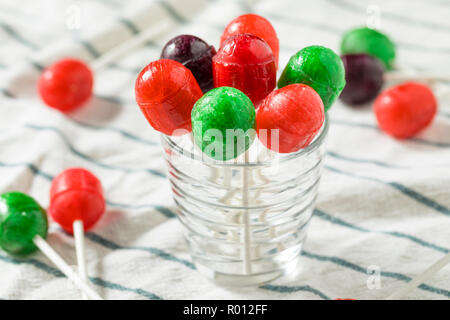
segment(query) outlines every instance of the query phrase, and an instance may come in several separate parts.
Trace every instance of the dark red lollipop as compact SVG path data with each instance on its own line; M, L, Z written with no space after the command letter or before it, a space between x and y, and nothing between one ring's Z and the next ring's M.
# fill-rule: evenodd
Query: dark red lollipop
M379 95L375 101L374 106L375 114L379 125L382 130L392 136L399 138L408 138L413 136L428 126L432 121L437 111L437 101L432 91L426 85L415 82L409 82L395 86L386 90Z
M181 63L192 72L203 92L207 92L213 88L212 65L212 57L217 53L213 46L208 45L204 40L192 35L179 35L167 42L162 51L161 56L162 59L171 59Z
M160 59L149 64L141 71L136 80L135 87L135 91L136 101L147 120L154 129L168 135L179 135L191 131L191 111L195 103L203 94L198 84L191 71L180 63L176 61L168 59Z
M239 34L228 39L219 50L213 59L213 74L215 87L220 87L224 86L233 87L240 90L249 97L256 107L276 86L276 61L271 49L265 41L255 35L249 34Z
M38 91L43 101L49 106L64 112L69 112L83 105L92 96L93 84L93 74L89 67L82 61L74 59L63 59L45 69L41 75L38 82Z
M101 183L92 173L84 169L79 168L67 169L61 173L53 180L50 192L50 202L49 213L54 221L58 223L64 230L70 233L73 233L73 223L78 220L83 221L84 230L88 230L93 227L103 214L105 210L105 200L103 195L103 191Z
M345 76L346 84L339 98L347 104L352 105L360 105L371 101L376 98L382 87L384 82L384 68L381 62L377 58L364 54L349 54L341 56L345 69Z

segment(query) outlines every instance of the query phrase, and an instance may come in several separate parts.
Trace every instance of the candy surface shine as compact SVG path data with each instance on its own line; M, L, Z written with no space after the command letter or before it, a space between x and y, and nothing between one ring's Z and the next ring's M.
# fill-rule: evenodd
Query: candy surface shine
M414 82L409 82L390 88L381 93L375 101L374 106L375 114L380 128L385 132L397 138L405 138L412 137L425 128L431 123L434 118L437 111L437 102L435 97L430 89L426 85Z
M194 141L208 157L218 160L229 160L235 158L247 150L253 141L255 136L255 109L250 99L243 93L237 89L229 87L219 87L210 91L197 101L192 111L192 121Z
M276 69L275 58L270 48L266 42L257 36L249 34L239 34L228 39L223 45L213 59L213 67L214 87L220 87L224 86L237 88L249 97L255 106L271 92L276 87Z
M191 111L194 104L202 95L202 91L193 75L191 71L178 62L170 59L162 59L152 62L143 69L138 76L135 85L135 95L137 103L147 120L154 129L168 135L180 135L191 131Z
M371 55L381 60L387 70L392 70L396 54L395 51L395 46L391 40L384 34L376 30L365 27L353 29L344 34L341 43L341 54L359 53L363 53Z
M32 198L22 193L16 192L11 192L0 195L0 247L7 252L14 255L24 255L35 251L37 248L33 242L33 238L38 234L43 238L47 237L48 223L47 216L45 210Z
M322 101L319 95L309 86L302 84L292 84L274 91L264 99L257 111L256 117L256 121L258 136L260 140L265 146L274 151L282 153L286 153L295 152L308 146L322 127L324 120L324 109ZM278 129L278 136L273 130Z
M199 38L192 35L179 35L169 41L164 47L161 54L161 59L171 59L181 63L192 72L203 92L207 92L213 88L212 65L212 57L217 53L213 46L209 46L206 42Z
M246 14L238 17L234 19L228 24L223 33L221 37L221 47L225 42L226 40L232 36L239 34L243 34L247 33L256 35L265 41L271 48L276 60L276 64L278 67L279 53L279 41L275 30L272 25L268 20L261 16L254 14Z
M310 46L304 48L291 57L278 82L278 87L281 88L290 84L297 83L303 83L313 88L321 97L326 111L330 108L334 101L339 96L345 85L345 70L341 58L330 49L322 46Z
M43 101L49 106L64 112L69 112L83 105L92 96L93 84L93 74L89 67L82 61L74 59L63 59L45 69L41 75L38 82L38 91Z
M103 195L103 191L101 183L92 173L84 169L78 168L73 168L64 171L55 178L52 183L50 193L50 202L49 213L53 220L59 224L66 232L73 233L73 222L77 220L83 221L84 230L88 230L92 228L101 217L105 210L105 200Z
M382 87L384 82L383 76L384 72L384 68L379 60L371 56L364 54L349 54L341 56L345 69L346 84L339 98L346 103L350 105L360 105L371 101L376 98Z

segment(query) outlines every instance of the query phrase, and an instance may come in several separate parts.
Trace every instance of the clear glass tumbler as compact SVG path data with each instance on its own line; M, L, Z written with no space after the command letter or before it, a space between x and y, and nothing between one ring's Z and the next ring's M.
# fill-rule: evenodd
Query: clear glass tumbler
M213 160L205 156L193 144L191 135L176 137L162 136L162 143L169 170L169 177L178 211L178 217L183 225L193 261L199 271L211 278L219 284L227 286L240 286L259 285L275 279L295 269L298 263L302 246L306 237L307 226L313 211L317 194L325 148L324 143L328 130L328 119L326 118L321 131L307 148L291 154L280 154L269 151L256 139L246 155L234 160L225 162Z

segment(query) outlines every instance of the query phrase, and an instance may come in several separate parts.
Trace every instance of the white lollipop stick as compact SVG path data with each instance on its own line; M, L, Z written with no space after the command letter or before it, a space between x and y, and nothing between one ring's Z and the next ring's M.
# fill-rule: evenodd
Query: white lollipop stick
M88 285L88 278L86 265L84 245L84 229L82 220L77 220L73 222L73 232L75 243L76 252L78 269L78 274L81 279ZM85 301L88 299L87 295L82 291L82 297Z
M96 300L103 300L99 295L78 276L73 270L50 246L41 236L36 235L33 240L34 244L59 268L61 272L67 276L71 281L91 299Z
M244 230L243 234L244 252L244 274L249 274L252 272L251 263L251 253L250 246L251 248L250 220L249 213L247 208L245 208L243 212L243 216ZM248 170L247 165L249 161L248 150L244 155L244 161L245 165L242 170L242 204L244 208L248 206Z
M90 66L94 71L98 71L103 68L115 61L122 56L130 52L135 48L141 45L146 41L151 38L157 35L166 29L169 25L169 21L164 21L155 26L150 27L144 31L133 37L127 41L108 52L103 55L97 59L90 62Z
M427 269L420 275L413 279L408 284L396 291L392 294L385 299L387 300L396 300L405 295L414 289L432 276L438 272L448 264L450 263L450 253L446 255Z

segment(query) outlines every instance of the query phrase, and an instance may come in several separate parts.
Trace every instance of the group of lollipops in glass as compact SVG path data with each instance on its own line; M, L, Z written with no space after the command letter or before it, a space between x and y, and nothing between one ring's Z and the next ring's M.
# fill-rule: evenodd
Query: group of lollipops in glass
M135 86L136 102L153 128L167 135L179 135L192 131L195 143L205 154L216 160L231 160L246 152L254 137L246 133L255 128L258 135L265 129L267 139L260 139L269 149L281 153L295 152L309 145L323 125L325 114L338 96L347 104L361 104L371 101L379 94L385 78L385 70L392 70L395 53L394 45L388 37L373 29L361 28L352 30L345 35L342 42L342 59L331 50L322 46L308 46L291 57L278 82L279 89L275 89L278 64L279 42L273 26L263 17L253 14L238 16L228 24L221 38L221 45L218 51L197 37L189 35L177 36L165 45L160 59L150 63L138 75ZM51 188L49 214L62 228L75 236L79 273L75 273L45 241L48 223L45 211L33 198L17 192L0 195L0 247L10 254L17 255L29 254L39 248L76 284L89 299L102 299L88 284L84 255L83 231L93 227L105 210L105 202L100 181L91 173L83 169L68 169L55 178ZM64 59L46 68L39 79L38 90L43 101L52 108L68 113L80 107L91 97L93 88L93 73L144 42L157 32L149 29L90 63L90 67L77 59ZM431 122L436 112L436 100L432 92L423 84L410 82L386 90L375 100L375 112L381 129L396 137L405 138L417 133ZM409 284L409 290L442 268L450 259L449 254ZM243 145L236 145L235 139L227 144L225 130L230 129L241 129L245 136ZM215 129L224 133L225 141L206 138L208 129ZM276 144L271 138L272 129L279 129L279 140ZM403 288L402 295L408 290Z

